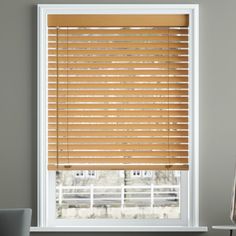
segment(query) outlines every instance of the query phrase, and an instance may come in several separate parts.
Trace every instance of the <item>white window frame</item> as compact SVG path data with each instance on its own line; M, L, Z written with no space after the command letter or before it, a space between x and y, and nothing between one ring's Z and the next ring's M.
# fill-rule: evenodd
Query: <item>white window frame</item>
M82 226L91 230L91 223L95 228L110 231L109 227L113 226L121 230L125 227L131 231L136 231L140 225L147 227L145 231L171 231L165 226L181 226L187 228L195 229L199 231L199 154L199 120L198 116L199 112L199 39L199 9L198 4L117 4L68 4L64 5L56 4L39 4L38 7L38 122L37 126L38 136L38 151L37 155L38 159L37 163L38 175L37 188L38 186L38 213L38 227L74 226L78 226L78 231L80 231ZM55 206L49 203L50 201L55 202L55 193L51 193L55 186L55 172L47 172L47 130L47 68L47 14L189 14L190 25L189 30L189 38L190 48L189 52L190 62L189 66L190 110L190 139L190 172L182 172L181 177L181 187L185 183L187 193L182 198L181 204L184 219L180 220L111 220L108 225L108 220L70 220L69 224L64 220L52 220L55 215ZM187 203L188 207L184 207L183 202ZM204 227L203 231L207 230Z

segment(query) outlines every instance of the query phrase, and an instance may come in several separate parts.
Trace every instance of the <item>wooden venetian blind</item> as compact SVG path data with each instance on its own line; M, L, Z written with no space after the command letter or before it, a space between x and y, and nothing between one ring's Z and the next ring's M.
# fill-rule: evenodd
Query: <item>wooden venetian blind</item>
M49 15L48 20L48 170L136 170L188 170L189 133L188 102L188 15Z

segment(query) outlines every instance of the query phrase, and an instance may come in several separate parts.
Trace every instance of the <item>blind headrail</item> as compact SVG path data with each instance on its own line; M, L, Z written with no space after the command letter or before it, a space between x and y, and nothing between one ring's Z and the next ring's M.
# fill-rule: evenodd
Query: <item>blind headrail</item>
M189 27L189 16L186 14L157 14L159 15L153 14L147 14L149 15L141 14L137 15L133 14L124 14L120 15L114 14L84 14L80 15L74 14L67 15L67 14L57 14L53 15L48 15L48 26L51 27L94 27L92 26L101 27L159 27Z

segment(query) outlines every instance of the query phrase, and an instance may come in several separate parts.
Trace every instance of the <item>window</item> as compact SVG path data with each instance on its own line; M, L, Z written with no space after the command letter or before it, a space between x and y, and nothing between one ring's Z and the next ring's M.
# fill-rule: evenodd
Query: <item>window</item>
M39 123L38 127L39 139L39 224L45 226L65 226L96 225L103 225L109 221L111 225L152 225L156 226L171 225L186 226L197 225L197 186L198 139L197 127L198 123L197 100L198 89L197 56L197 6L153 5L117 5L117 9L112 5L85 5L61 6L39 6ZM196 193L190 196L190 192Z

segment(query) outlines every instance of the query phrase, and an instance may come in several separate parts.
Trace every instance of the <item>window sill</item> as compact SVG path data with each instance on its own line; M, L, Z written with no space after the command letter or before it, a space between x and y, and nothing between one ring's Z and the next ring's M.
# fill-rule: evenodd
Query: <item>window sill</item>
M174 226L134 226L136 227L130 226L96 226L90 227L86 226L76 227L70 227L72 226L67 227L63 226L64 227L57 226L59 227L31 227L31 232L207 232L208 228L205 226L192 227Z

